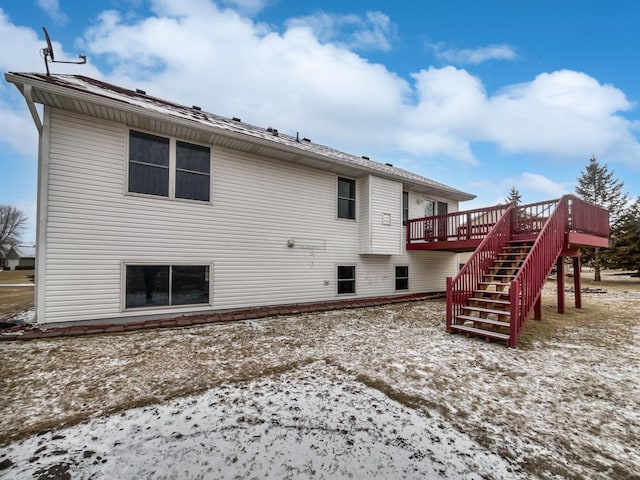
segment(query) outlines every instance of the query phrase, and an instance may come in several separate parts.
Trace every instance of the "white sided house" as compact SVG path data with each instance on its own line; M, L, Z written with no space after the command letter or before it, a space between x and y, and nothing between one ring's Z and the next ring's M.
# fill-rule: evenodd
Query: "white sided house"
M4 77L22 92L39 133L38 212L36 270L36 321L43 327L88 323L120 323L252 307L302 304L444 291L446 277L457 274L459 255L452 252L405 250L405 219L458 211L458 203L474 196L390 165L352 155L278 132L169 102L82 76L8 73ZM44 105L42 118L34 104Z

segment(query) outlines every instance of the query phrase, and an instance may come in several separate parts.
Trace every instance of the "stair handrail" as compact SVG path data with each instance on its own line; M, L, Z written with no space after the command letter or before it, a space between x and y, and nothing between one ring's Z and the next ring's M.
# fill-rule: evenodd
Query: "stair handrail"
M447 277L446 282L446 328L450 333L453 320L461 311L462 306L478 287L484 271L496 259L498 254L511 238L512 230L512 221L514 206L510 205L483 239L467 262L455 277Z
M544 285L558 257L564 248L569 219L569 195L562 197L540 231L524 262L511 282L510 288L511 310L509 347L515 347L520 334L534 305L540 296Z

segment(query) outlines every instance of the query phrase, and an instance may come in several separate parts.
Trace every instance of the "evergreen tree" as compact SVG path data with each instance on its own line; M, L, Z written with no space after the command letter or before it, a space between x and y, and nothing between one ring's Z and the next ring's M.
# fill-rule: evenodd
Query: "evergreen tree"
M521 204L521 195L519 191L517 190L515 186L512 186L507 198L505 199L505 203L507 204L511 204L515 207Z
M609 261L614 268L633 270L640 276L640 196L633 205L622 214L612 234L613 246L613 250L616 254L609 257Z
M576 187L576 192L582 199L608 210L610 215L610 223L612 230L616 227L618 220L629 202L628 194L621 192L625 183L613 177L614 172L610 171L607 164L601 165L595 156L591 156L589 163L577 179L578 183ZM602 265L602 261L600 247L593 249L585 249L585 256L588 261L592 256L595 273L594 281L601 281L600 269Z
M614 178L614 172L609 170L607 164L601 165L595 156L591 156L589 163L577 179L576 193L583 199L608 210L610 214L610 225L615 225L618 219L629 203L629 198L627 194L622 192L624 186L624 182Z

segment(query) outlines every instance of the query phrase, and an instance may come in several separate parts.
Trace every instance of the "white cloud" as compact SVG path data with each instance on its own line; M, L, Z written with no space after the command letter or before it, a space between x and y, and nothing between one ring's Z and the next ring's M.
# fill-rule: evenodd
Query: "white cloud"
M320 42L325 43L332 42L345 48L363 51L372 51L376 50L387 51L391 50L391 40L395 31L395 26L386 14L379 12L367 12L364 18L356 15L340 15L321 12L314 15L290 19L287 23L288 28L296 28L305 27L310 29Z
M56 24L61 26L65 25L68 21L68 17L60 8L58 0L37 0L38 5Z
M622 91L610 85L603 85L593 78L583 73L565 70L538 75L532 82L508 87L490 99L490 109L485 124L485 136L498 144L509 153L520 152L555 155L567 158L578 156L585 159L595 153L625 160L631 164L640 160L640 146L637 139L633 136L634 124L620 115L633 107Z
M538 199L541 198L547 199L554 198L559 198L571 192L563 185L553 181L541 174L527 172L523 172L520 176L503 180L502 185L509 190L511 186L515 186L523 195L523 201L529 204L525 197Z
M427 48L434 52L435 56L440 59L458 65L463 65L467 64L476 65L492 60L516 60L518 56L515 48L506 44L496 44L470 49L458 49L447 47L444 42L427 44Z
M85 46L90 54L107 56L114 67L109 79L125 85L143 88L150 93L187 104L196 104L220 114L239 117L262 126L270 125L283 131L293 133L299 131L306 137L366 154L371 152L367 149L387 143L394 139L384 135L371 135L372 131L383 132L393 128L389 120L400 121L404 112L404 97L411 93L407 83L380 65L373 65L344 47L321 43L308 27L292 25L282 33L269 31L230 10L221 10L211 4L208 10L199 10L189 15L155 16L130 24L115 12L105 12L85 35Z
M263 10L272 0L223 0L223 4L235 9L236 10L245 14L253 15Z
M151 94L189 105L196 104L208 110L293 134L299 130L302 136L352 152L377 158L454 160L469 165L478 164L473 145L485 142L506 153L583 161L593 154L638 165L640 146L634 132L637 126L622 115L634 107L620 90L579 72L565 70L540 74L529 82L507 86L493 95L488 94L481 79L465 70L449 66L422 70L405 79L355 53L338 33L348 26L351 40L382 45L394 27L386 15L371 12L366 18L324 14L287 21L284 31L258 23L229 8L221 8L208 0L154 0L151 4L154 14L146 18L126 17L115 10L103 12L85 33L82 48L110 68L103 74L90 65L79 67L54 66L54 72L71 71L101 78L130 88L141 87ZM12 25L0 9L0 39L7 48L0 49L0 66L7 70L43 70L38 51L44 44L31 29ZM6 102L2 106L9 116L13 109L26 119L24 106ZM53 44L59 57L64 56L62 45ZM4 137L11 139L12 133L0 133Z

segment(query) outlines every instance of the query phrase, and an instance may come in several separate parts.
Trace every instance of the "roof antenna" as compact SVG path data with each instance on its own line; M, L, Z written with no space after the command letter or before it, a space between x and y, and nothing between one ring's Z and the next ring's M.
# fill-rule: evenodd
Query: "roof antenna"
M45 27L43 26L44 35L47 43L47 47L41 50L44 58L47 75L48 76L50 75L49 66L49 62L54 63L79 64L86 64L87 60L85 55L79 55L80 61L65 61L55 60L54 53L51 41L48 33Z

